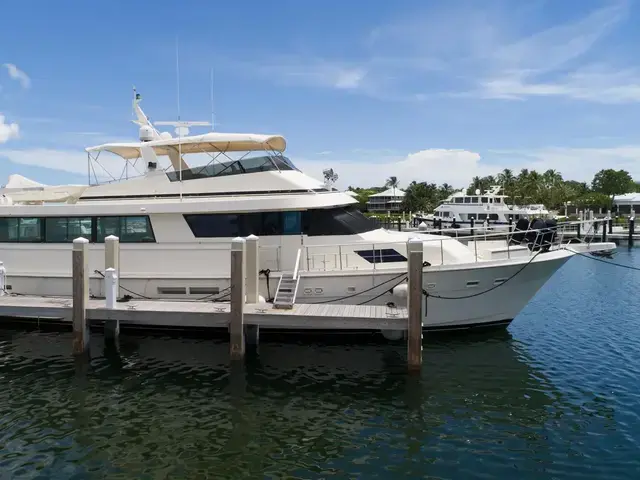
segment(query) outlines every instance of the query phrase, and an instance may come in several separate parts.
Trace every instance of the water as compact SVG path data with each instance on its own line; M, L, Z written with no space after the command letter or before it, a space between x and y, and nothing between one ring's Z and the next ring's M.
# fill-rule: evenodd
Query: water
M178 479L225 478L332 478L394 479L401 478L635 479L640 477L640 298L640 272L615 268L584 258L574 258L560 270L509 328L502 333L437 338L431 337L424 349L425 368L419 378L405 375L405 346L374 343L262 343L258 356L249 360L244 371L229 371L227 344L212 339L157 336L122 336L120 352L103 349L103 340L94 334L90 366L77 363L70 357L70 333L0 329L0 478L84 479L103 478ZM620 250L615 261L640 267L640 251Z

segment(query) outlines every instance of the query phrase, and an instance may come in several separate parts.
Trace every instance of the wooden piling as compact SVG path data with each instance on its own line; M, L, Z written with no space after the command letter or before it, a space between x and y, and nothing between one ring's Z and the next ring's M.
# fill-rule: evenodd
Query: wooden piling
M607 242L608 221L606 218L602 220L602 231L601 236L602 242Z
M120 290L119 286L120 278L120 271L119 267L120 257L120 252L119 237L112 235L105 237L105 297L108 299L107 304L107 308L114 308L114 306L109 307L109 303L114 302L119 296ZM104 326L104 330L105 340L111 340L117 338L119 334L119 320L106 320ZM107 277L107 271L109 271L109 277Z
M246 243L245 239L238 237L232 240L231 251L231 264L230 323L229 327L230 337L230 354L231 360L243 359L245 352L244 325L245 283L245 265Z
M423 295L422 291L423 279L423 242L419 239L410 239L407 243L408 271L408 295L407 299L408 315L408 369L411 371L419 371L422 366L422 333L423 311Z
M632 210L629 220L628 235L628 240L629 246L633 246L634 238L635 216L635 212Z
M476 219L472 218L470 220L470 234L473 238L475 232L474 231L475 220Z
M80 237L73 240L72 261L72 293L73 297L72 310L73 338L72 350L74 355L81 355L88 352L90 335L87 317L87 307L89 296L88 248L89 243L87 239Z

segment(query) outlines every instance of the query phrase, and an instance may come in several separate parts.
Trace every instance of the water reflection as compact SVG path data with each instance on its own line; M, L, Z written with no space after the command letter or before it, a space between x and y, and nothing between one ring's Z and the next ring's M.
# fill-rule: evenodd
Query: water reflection
M472 474L478 459L499 466L512 451L534 451L537 459L548 457L543 432L550 417L550 406L559 396L542 374L529 367L525 351L508 334L434 340L424 350L425 369L421 377L406 376L406 353L403 345L262 343L258 355L233 370L228 363L228 343L211 340L122 335L118 348L103 349L100 337L93 339L91 364L84 375L69 355L70 335L4 331L0 333L2 355L0 405L4 451L0 456L3 467L20 475L38 465L43 474L67 479L72 475L95 475L103 468L112 478L169 474L182 478L202 478L206 471L218 478L243 478L265 474L278 478L296 471L302 478L319 477L332 473L380 478L408 475L447 474L467 468Z

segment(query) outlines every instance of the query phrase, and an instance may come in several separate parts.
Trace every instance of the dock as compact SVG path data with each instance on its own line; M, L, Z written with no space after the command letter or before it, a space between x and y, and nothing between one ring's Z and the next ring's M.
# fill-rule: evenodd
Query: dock
M89 358L91 325L103 324L105 342L117 343L121 325L155 328L171 328L176 329L199 328L223 329L229 334L230 360L234 363L243 359L247 350L258 346L260 329L338 331L380 331L385 337L395 339L407 338L408 371L419 371L422 365L422 326L424 301L422 291L423 243L420 239L407 242L408 260L408 294L406 307L325 303L297 304L295 300L299 278L297 261L293 272L286 272L286 283L281 279L273 303L267 303L258 294L259 238L251 235L246 238L234 238L230 251L230 298L229 302L120 298L120 276L119 239L114 236L106 237L104 287L106 298L89 298L88 239L75 238L70 254L72 267L72 295L68 297L50 297L9 293L6 289L6 277L10 275L0 261L0 317L4 318L69 323L74 334L70 352L79 358Z
M271 303L244 304L244 324L274 329L355 330L407 330L408 313L406 307L395 307L367 305L321 304L296 304L290 309L275 309ZM110 321L117 321L125 325L151 327L218 328L227 330L231 319L231 307L229 303L220 303L189 301L133 300L123 303L118 303L112 308L106 308L104 299L89 299L85 314L91 323ZM59 297L19 296L6 295L0 298L0 317L46 320L54 320L71 324L73 301L72 297Z

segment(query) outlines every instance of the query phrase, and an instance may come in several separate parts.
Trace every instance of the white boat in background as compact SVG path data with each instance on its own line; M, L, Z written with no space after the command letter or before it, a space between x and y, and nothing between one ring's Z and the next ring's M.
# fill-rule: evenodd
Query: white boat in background
M500 194L501 186L495 184L488 192L482 193L478 189L473 196L460 191L451 195L446 199L435 209L433 214L423 215L418 214L414 217L419 222L425 221L428 225L435 226L436 222L442 228L464 228L469 229L473 225L475 231L481 232L490 231L506 231L509 224L514 224L521 218L531 219L536 218L545 218L549 213L543 205L511 206L507 203L508 196Z
M135 297L198 300L224 300L228 294L230 241L235 237L253 234L260 238L260 293L265 299L277 302L403 305L406 301L407 241L417 234L379 229L358 210L356 199L305 175L284 155L286 140L279 135L210 132L192 136L183 130L195 123L175 123L182 131L177 139L167 132L160 133L141 110L137 94L133 104L139 127L139 141L107 144L87 148L90 185L48 186L13 175L0 193L0 257L7 270L7 289L12 293L40 295L71 295L70 241L81 236L89 239L90 295L104 297L104 237L114 234L120 238L120 293ZM505 240L477 239L466 245L451 237L421 234L424 246L424 292L430 295L424 327L446 329L509 323L574 251L564 247L560 230L531 232L517 244ZM518 215L501 201L503 197L494 192L483 196L453 196L449 206L467 208L505 220L505 212ZM296 294L288 298L279 287L293 283ZM108 171L117 166L119 176ZM455 213L470 215L470 209Z

